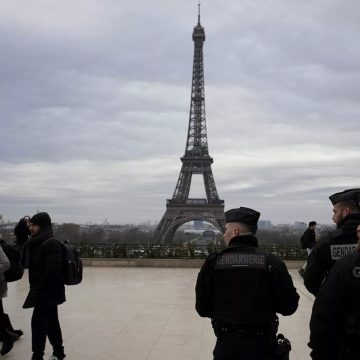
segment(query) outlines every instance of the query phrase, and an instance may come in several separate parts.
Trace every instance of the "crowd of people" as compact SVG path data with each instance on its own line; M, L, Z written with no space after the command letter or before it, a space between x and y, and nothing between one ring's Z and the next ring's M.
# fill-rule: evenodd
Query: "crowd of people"
M277 314L290 317L298 309L299 295L285 264L280 258L259 249L256 234L260 213L250 208L241 207L225 212L226 223L224 237L226 247L223 251L210 254L199 272L195 288L196 298L195 308L200 316L210 318L217 339L213 354L215 360L273 360L288 359L291 346L290 342L278 332L279 319ZM336 230L318 241L315 234L316 222L312 220L302 238L301 243L308 253L306 265L300 272L307 290L315 296L310 323L310 342L312 360L360 360L360 188L346 190L329 196L333 207L333 220L337 226ZM29 292L23 305L25 309L34 308L31 320L32 340L32 360L43 360L47 337L54 352L49 360L63 360L65 356L61 328L58 316L58 306L66 301L63 273L63 257L60 243L54 237L51 219L48 213L40 212L31 217L23 217L15 228L16 246L21 252L21 266L29 271ZM7 294L6 272L10 266L10 261L0 245L0 340L3 344L0 351L1 355L5 355L12 350L14 344L24 332L13 328L9 316L4 312L2 300Z

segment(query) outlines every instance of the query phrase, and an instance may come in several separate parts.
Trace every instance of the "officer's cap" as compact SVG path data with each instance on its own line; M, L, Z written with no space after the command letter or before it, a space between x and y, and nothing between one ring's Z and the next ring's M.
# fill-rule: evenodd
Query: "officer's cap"
M260 213L252 209L245 207L241 207L237 209L228 210L230 211L225 212L225 217L226 223L235 222L241 223L253 226L257 226L257 223L260 216Z
M348 201L354 201L359 207L360 199L360 188L356 188L354 189L350 189L340 192L334 194L329 197L329 198L333 205L334 205L341 202Z

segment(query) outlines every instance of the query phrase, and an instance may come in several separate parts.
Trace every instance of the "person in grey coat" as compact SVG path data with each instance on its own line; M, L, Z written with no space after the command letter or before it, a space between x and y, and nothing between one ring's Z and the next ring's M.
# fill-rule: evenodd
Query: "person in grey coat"
M4 273L10 267L10 263L1 245L0 248L0 336L3 342L2 349L1 347L0 354L4 355L11 351L13 347L14 343L18 338L19 336L13 333L6 328L6 323L4 320L4 312L3 308L2 299L7 296L7 284Z

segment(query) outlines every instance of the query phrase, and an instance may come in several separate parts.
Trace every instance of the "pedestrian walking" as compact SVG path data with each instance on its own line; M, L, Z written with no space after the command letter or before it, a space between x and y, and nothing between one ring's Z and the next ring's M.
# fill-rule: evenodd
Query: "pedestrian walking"
M307 250L307 254L308 256L311 252L316 243L316 235L315 230L317 225L316 221L310 221L308 227L303 234L300 239L301 248ZM303 277L304 272L307 264L307 262L306 261L300 270L299 269L299 274Z

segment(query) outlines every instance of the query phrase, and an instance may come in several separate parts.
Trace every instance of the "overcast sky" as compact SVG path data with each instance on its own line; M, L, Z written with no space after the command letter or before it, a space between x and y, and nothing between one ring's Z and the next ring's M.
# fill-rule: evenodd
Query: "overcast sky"
M167 199L172 197L181 166L180 156L184 155L189 114L193 53L192 31L197 21L197 0L2 0L0 16L0 212L6 220L14 220L37 211L48 211L55 222L100 223L106 218L110 223L136 223L144 221L159 221L165 211ZM262 213L261 219L276 223L314 220L330 224L332 207L327 197L337 191L360 186L360 126L360 2L356 0L211 0L201 2L201 22L205 29L204 58L206 108L209 151L214 160L212 168L219 195L225 202L225 210L240 206L252 207ZM204 192L201 178L194 176L191 197L202 197Z

